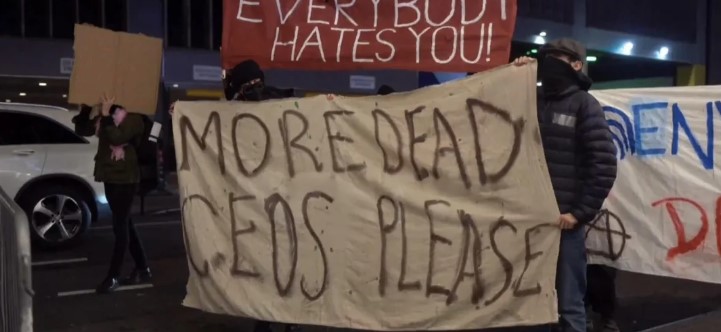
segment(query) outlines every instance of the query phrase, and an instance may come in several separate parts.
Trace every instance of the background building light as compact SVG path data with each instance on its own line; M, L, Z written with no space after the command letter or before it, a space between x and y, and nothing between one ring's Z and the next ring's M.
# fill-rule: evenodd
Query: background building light
M632 51L633 51L634 45L632 42L625 42L621 48L620 53L626 55L631 55Z

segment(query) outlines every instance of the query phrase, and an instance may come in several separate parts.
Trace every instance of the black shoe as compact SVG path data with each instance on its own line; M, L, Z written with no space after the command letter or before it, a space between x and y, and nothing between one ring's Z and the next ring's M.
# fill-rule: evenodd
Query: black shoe
M151 272L149 268L143 269L135 269L128 277L121 279L120 283L124 285L134 285L146 283L150 282L152 276Z
M586 331L589 332L594 332L595 330L594 325L595 327L594 322L591 316L589 314L586 319Z
M603 319L602 322L601 327L601 331L604 332L620 332L620 330L615 320L611 319Z
M111 278L109 277L104 280L96 289L96 293L101 294L105 294L110 293L116 290L120 285L117 278Z

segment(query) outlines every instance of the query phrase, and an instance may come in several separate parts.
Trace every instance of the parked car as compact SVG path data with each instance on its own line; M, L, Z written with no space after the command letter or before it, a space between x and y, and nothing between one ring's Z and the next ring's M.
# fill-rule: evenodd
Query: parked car
M109 211L102 184L94 181L94 158L97 148L97 141L95 137L84 138L75 134L72 118L76 113L63 108L47 106L13 103L0 103L0 187L21 206L27 214L34 243L47 248L54 248L75 243L85 234L92 222Z

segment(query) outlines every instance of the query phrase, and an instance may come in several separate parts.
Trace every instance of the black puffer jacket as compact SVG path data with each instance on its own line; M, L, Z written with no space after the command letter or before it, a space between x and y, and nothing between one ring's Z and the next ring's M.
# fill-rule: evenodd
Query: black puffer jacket
M587 223L594 219L611 189L616 177L616 150L601 106L597 100L587 92L591 84L590 80L581 73L577 84L571 85L562 92L550 95L544 95L543 87L538 90L538 115L545 154L556 198L561 214L570 213L582 223Z

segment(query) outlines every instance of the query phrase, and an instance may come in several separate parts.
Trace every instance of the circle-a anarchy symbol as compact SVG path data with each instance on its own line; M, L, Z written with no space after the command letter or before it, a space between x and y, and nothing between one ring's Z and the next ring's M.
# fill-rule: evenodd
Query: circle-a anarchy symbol
M606 209L600 211L594 220L588 224L585 236L586 240L591 231L595 231L604 233L607 241L608 249L604 251L604 250L587 249L588 254L607 258L613 261L617 261L623 253L626 247L626 241L632 238L627 232L622 220L615 214ZM618 250L616 251L615 241L621 241ZM617 225L618 231L612 227L612 223Z

